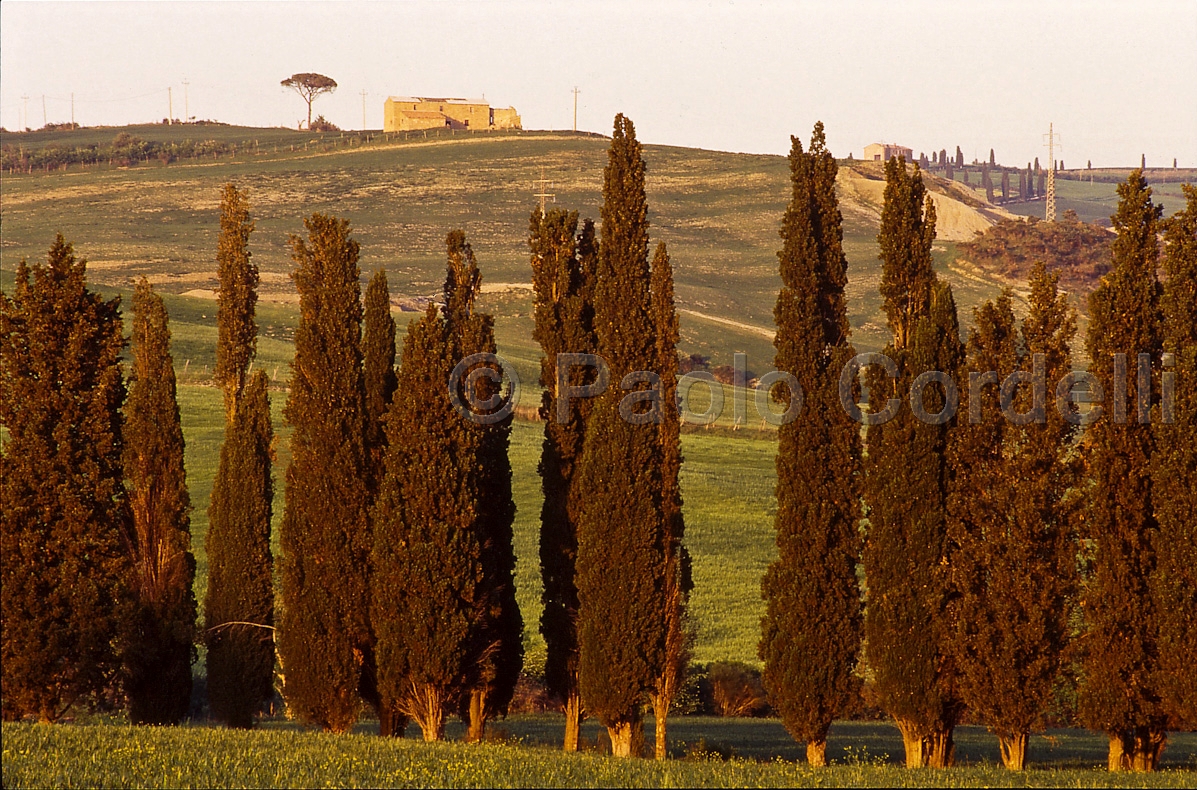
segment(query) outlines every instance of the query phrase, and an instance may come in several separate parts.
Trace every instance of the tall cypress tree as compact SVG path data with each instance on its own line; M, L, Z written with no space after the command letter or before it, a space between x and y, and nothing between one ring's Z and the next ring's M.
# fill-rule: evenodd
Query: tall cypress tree
M928 311L935 276L932 264L931 248L935 232L935 203L927 196L919 168L915 166L912 175L908 175L904 158L890 158L885 164L886 180L881 226L878 239L883 267L880 291L889 326L893 334L895 350L902 351L907 347L917 319Z
M371 278L364 299L363 334L362 338L365 398L365 444L367 455L367 481L372 503L384 472L384 459L386 444L384 418L397 384L395 369L396 352L395 323L390 311L390 296L385 270L380 268ZM379 735L403 737L407 721L394 700L382 700L378 688L376 659L372 635L371 643L363 655L360 688L363 699L373 707L379 720Z
M271 547L273 434L266 371L259 370L251 376L237 400L232 421L227 424L209 508L209 530L205 541L210 569L204 610L208 696L213 717L227 726L248 729L265 702L272 696L275 658L273 560Z
M1173 354L1172 382L1165 378L1165 394L1170 385L1174 391L1171 415L1161 413L1155 422L1156 444L1152 470L1153 500L1158 521L1157 562L1153 587L1154 606L1159 618L1159 677L1156 684L1174 729L1197 729L1197 681L1192 670L1192 659L1197 653L1197 627L1191 613L1197 610L1197 524L1192 516L1197 512L1197 389L1197 188L1187 185L1182 186L1188 205L1170 219L1165 233L1166 251L1164 266L1168 277L1163 296L1163 342L1165 352Z
M284 413L293 430L281 535L283 608L277 644L288 706L298 718L336 732L346 732L358 718L361 663L371 641L368 614L367 572L370 540L366 522L368 461L364 444L365 415L361 339L362 312L358 262L359 244L349 236L349 222L315 213L305 221L309 242L292 236L293 258L297 265L293 277L300 295L301 319L296 333L290 392Z
M257 331L255 317L259 276L247 244L253 227L246 198L233 184L226 184L222 197L218 251L217 378L223 389L226 408L225 435L208 510L209 527L205 542L209 562L207 595L204 603L208 696L213 715L229 727L248 728L273 690L274 650L274 613L273 560L270 541L273 498L272 447L273 435L265 374L248 375L256 349Z
M804 414L779 428L776 534L778 557L763 578L762 589L767 605L759 651L765 663L763 679L770 701L794 739L807 744L807 762L817 767L826 764L826 738L832 719L847 707L859 684L854 673L862 635L860 592L855 570L859 547L857 524L859 509L856 474L860 455L859 430L838 405L838 374L852 353L844 294L847 264L842 245L842 219L835 194L836 162L826 149L822 123L816 124L808 154L794 136L790 156L792 195L780 231L784 246L778 254L782 284L776 306L776 369L793 375L805 389Z
M366 422L366 444L371 456L371 484L373 489L381 475L382 456L385 449L385 430L383 419L397 385L395 369L396 354L395 323L390 311L390 298L386 271L380 268L371 278L364 300L363 345Z
M196 656L196 603L193 590L195 560L190 549L190 500L185 479L184 450L167 314L162 300L143 277L136 287L133 299L133 364L125 410L123 463L135 536L133 563L138 609L126 662L130 718L135 724L177 724L189 711L192 684L191 666Z
M404 341L396 393L386 419L388 441L385 456L385 472L371 516L374 540L372 557L371 616L375 634L380 696L396 702L403 714L415 720L428 741L443 739L445 719L464 680L464 664L473 613L469 605L474 593L470 572L478 566L480 550L470 524L472 514L468 482L458 464L448 462L454 448L456 416L449 403L445 384L451 371L445 326L436 306L430 304L422 319L410 323Z
M667 717L674 698L684 681L693 639L687 618L687 607L693 584L689 555L684 544L684 522L679 478L682 459L680 444L680 413L677 400L677 379L679 368L677 343L680 338L680 327L674 300L672 267L666 244L659 242L652 263L650 286L656 338L656 373L661 377L661 415L660 419L662 528L664 553L662 609L664 636L663 663L650 695L654 712L655 734L655 758L662 761L667 755Z
M468 740L482 741L486 720L506 714L522 664L522 619L515 599L513 533L515 510L508 453L512 417L507 416L495 422L481 424L459 417L453 422L460 435L452 457L460 460L477 500L473 503L474 521L470 526L478 543L480 568L474 600L474 613L466 660L466 676L462 707L469 721ZM474 255L461 230L455 230L447 238L448 256L444 316L448 340L449 365L455 365L474 354L495 354L493 317L475 309L482 279ZM483 401L493 395L501 395L499 389L482 379L476 394Z
M1164 712L1152 680L1157 668L1156 629L1148 583L1154 571L1158 525L1153 506L1150 462L1156 443L1143 406L1151 407L1151 375L1157 371L1160 348L1160 285L1157 279L1157 231L1162 208L1151 201L1151 191L1139 169L1117 188L1121 203L1112 218L1117 235L1112 245L1113 268L1091 296L1088 347L1092 362L1090 368L1110 400L1103 416L1090 429L1086 447L1090 478L1086 524L1094 548L1093 567L1084 597L1087 631L1084 637L1085 674L1080 701L1081 716L1089 727L1107 733L1110 740L1109 769L1152 770L1166 741ZM1148 377L1141 393L1138 354L1150 354ZM1125 373L1116 381L1116 355L1124 355Z
M945 458L948 424L926 424L903 406L893 419L868 427L864 472L865 500L868 507L868 533L863 553L868 595L865 625L868 662L874 673L882 706L895 720L903 735L907 766L943 766L952 760L952 731L961 711L953 689L953 673L947 655L942 617L946 603L945 581L940 570L945 548L945 515L948 474ZM963 355L951 287L937 283L932 267L931 247L935 234L935 204L926 196L918 166L909 174L902 160L887 162L887 181L879 241L883 266L881 291L894 340L885 352L899 367L899 378L890 381L878 367L871 368L868 384L872 404L891 398L905 399L917 377L925 372L938 371L954 377ZM924 389L924 408L933 415L943 406L944 393L938 384Z
M645 167L631 121L617 114L604 177L601 241L595 288L595 326L599 353L610 366L612 387L591 405L580 472L577 570L580 687L584 704L608 730L614 755L631 756L634 736L642 721L641 707L663 665L664 631L662 626L664 547L658 404L651 403L653 391L629 397L645 398L621 412L622 381L631 372L652 370L656 363L656 343L649 280L647 203L644 188ZM644 384L628 384L642 390Z
M248 242L254 227L245 195L230 182L223 187L220 209L220 229L217 257L218 292L218 333L215 378L223 389L227 423L233 420L237 399L247 383L250 365L256 351L257 329L255 319L259 273L257 265L252 261Z
M998 383L1015 371L1034 376L1035 355L1041 355L1045 382L1057 382L1071 370L1069 343L1075 331L1075 316L1057 287L1058 275L1048 273L1040 262L1031 275L1030 311L1018 336L1009 291L973 313L975 326L968 344L969 371L980 374L995 370L998 378L988 390L977 389L978 404L968 394L968 409L980 419L957 427L949 453L954 475L949 498L949 567L952 580L953 651L959 671L960 694L972 712L998 735L1004 765L1014 770L1025 767L1028 732L1038 725L1051 698L1068 637L1070 598L1075 589L1076 544L1072 533L1076 504L1070 493L1076 481L1071 444L1075 428L1044 402L1042 420L1020 425L1023 419L1000 413ZM1024 384L1013 401L1014 415L1032 414L1034 384Z
M460 230L448 236L449 263L443 314L431 305L423 318L412 323L405 338L395 397L387 417L386 471L371 518L374 528L372 614L376 634L380 693L418 723L426 740L441 740L446 716L459 701L468 707L474 737L481 737L484 719L503 713L510 699L522 660L522 624L514 600L511 525L514 514L506 455L509 420L482 426L465 419L452 405L448 386L453 368L468 355L494 352L492 317L474 311L481 281L473 255ZM494 392L479 392L482 401Z
M76 258L72 246L58 234L43 265L31 267L23 260L17 267L12 297L0 293L0 421L7 433L0 459L0 602L0 666L4 720L33 715L44 721L58 720L73 703L92 700L112 687L118 674L121 638L133 612L130 552L133 543L121 463L123 445L120 409L126 395L118 358L124 345L118 299L106 301L86 287L86 262Z
M577 472L582 453L589 399L574 399L568 404L567 419L558 420L558 379L557 358L559 353L594 353L596 344L593 325L593 285L596 250L593 221L585 220L580 237L577 233L578 213L555 210L543 214L537 209L530 217L529 241L535 302L535 338L542 348L540 383L543 389L540 415L545 427L539 469L544 497L541 514L540 559L543 586L540 630L547 647L545 676L549 690L563 701L565 716L564 750L577 751L583 713L578 683L579 650L577 632L578 601L575 573L580 502L577 495ZM570 369L568 385L581 387L593 381L593 371L583 368Z

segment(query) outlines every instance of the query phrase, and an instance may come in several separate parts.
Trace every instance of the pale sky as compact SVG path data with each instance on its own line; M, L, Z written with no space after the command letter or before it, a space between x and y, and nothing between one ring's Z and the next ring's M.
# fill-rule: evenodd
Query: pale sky
M815 120L824 120L832 153L859 156L870 141L895 142L926 153L960 146L968 159L986 159L991 146L1003 164L1020 165L1038 156L1046 163L1045 133L1054 122L1066 166L1136 166L1144 153L1149 166L1197 167L1197 1L1071 2L530 2L56 2L5 0L0 5L0 123L9 129L41 126L49 122L69 122L73 92L75 120L84 125L115 125L164 119L171 87L174 114L254 126L294 126L306 113L302 99L278 85L293 72L322 72L339 82L337 93L317 99L314 110L345 129L362 128L362 91L366 91L366 125L380 129L386 95L486 97L494 106L516 106L527 129L570 128L576 85L579 128L609 134L615 112L631 117L643 142L746 152L785 153L792 133L807 139Z

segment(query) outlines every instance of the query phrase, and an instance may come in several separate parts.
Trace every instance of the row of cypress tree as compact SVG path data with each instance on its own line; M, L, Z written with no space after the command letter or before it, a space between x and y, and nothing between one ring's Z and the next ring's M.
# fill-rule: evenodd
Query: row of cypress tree
M0 294L0 421L8 433L0 460L0 530L3 556L0 643L4 720L34 716L43 721L56 721L77 703L125 700L132 722L152 724L178 723L189 711L196 637L195 562L190 550L189 516L191 507L184 475L183 446L166 308L144 278L133 295L132 368L126 383L119 358L125 346L118 298L106 301L86 286L86 263L59 234L42 265L18 264L12 296Z
M550 689L564 701L566 714L565 750L577 750L582 716L593 715L607 730L614 754L627 757L641 751L644 708L650 704L655 715L655 757L665 758L667 714L684 677L691 639L685 610L692 585L685 546L680 487L680 416L676 400L678 321L673 295L672 267L665 243L658 244L650 264L645 166L632 121L618 115L604 173L601 240L589 218L578 231L578 213L559 210L532 213L529 236L535 295L535 337L543 349L541 380L545 435L540 466L544 496L540 545L544 609L540 626L548 648L546 676ZM557 368L560 354L598 354L607 367L586 363ZM606 388L597 397L571 398L571 392L599 385Z
M918 170L890 161L880 239L883 295L896 371L869 370L866 441L839 406L839 372L852 356L844 293L847 275L832 158L818 124L807 152L793 139L791 200L783 221L776 363L806 390L804 417L780 429L776 560L762 583L767 605L760 648L769 697L812 764L824 763L828 726L859 688L858 665L866 656L879 701L901 728L910 765L949 765L953 728L967 709L997 732L1008 767L1025 765L1027 733L1039 724L1066 660L1082 664L1081 712L1088 725L1110 734L1110 768L1152 769L1171 726L1193 726L1195 695L1186 664L1194 653L1194 406L1197 399L1197 192L1186 186L1188 208L1165 225L1166 286L1156 276L1160 215L1139 172L1121 186L1113 271L1091 300L1090 371L1118 409L1136 403L1136 421L1100 420L1083 434L1025 385L999 406L993 387L1006 378L1057 380L1071 369L1075 319L1054 277L1038 266L1021 328L1009 293L977 310L968 342L962 342L952 293L932 269L935 215ZM210 702L218 719L246 727L271 693L276 649L288 707L302 719L339 732L355 723L363 700L377 710L384 734L401 734L409 718L437 740L451 711L469 720L472 740L508 705L522 661L522 621L514 601L509 418L478 422L460 418L444 385L461 359L496 351L492 318L475 310L481 275L464 233L450 233L444 301L409 327L399 374L385 273L376 273L361 306L357 246L345 221L317 214L305 221L309 239L292 238L301 313L287 419L295 429L283 525L282 616L275 631L270 543L272 435L265 373L252 374L257 276L247 245L253 226L243 195L229 185L222 199L217 377L224 392L226 433L209 513L211 574L205 610ZM135 722L178 722L188 707L195 618L182 451L165 309L144 281L134 294L134 360L127 401L117 358L123 345L118 308L85 289L84 265L60 237L43 268L19 267L15 295L2 301L4 416L4 716L53 718L122 677ZM654 707L657 757L664 757L666 716L688 660L690 578L678 481L677 323L669 255L662 243L649 264L645 167L631 122L618 115L604 180L602 237L574 212L533 213L530 234L545 424L541 549L548 684L566 702L566 749L576 748L583 714L599 718L619 756L638 751L644 706ZM915 390L926 413L938 414L953 400L940 374L959 382L966 372L995 371L970 383L962 417L928 422L907 409L880 420L877 405ZM1116 354L1148 354L1147 369L1119 385ZM610 366L556 368L557 352L598 353ZM568 397L605 377L613 384L600 398Z
M1188 204L1164 229L1166 285L1156 277L1161 210L1138 171L1120 188L1112 271L1090 300L1091 385L1113 396L1102 420L1057 410L1036 378L1055 383L1072 373L1076 317L1054 275L1039 264L1032 274L1026 315L1019 327L1010 290L975 310L967 343L962 341L951 287L937 279L931 258L936 213L918 171L899 159L889 161L879 243L883 270L880 290L893 339L884 352L896 366L868 368L865 444L837 398L861 399L861 392L837 393L839 373L852 355L844 306L846 266L834 186L836 168L818 124L807 152L795 138L790 158L793 192L783 223L776 365L804 385L807 407L801 419L781 427L778 460L777 559L762 581L767 607L760 646L766 690L794 738L806 742L809 763L824 764L827 728L858 688L864 661L878 701L900 727L909 766L952 764L952 730L968 710L998 735L1005 766L1025 766L1028 733L1041 725L1066 670L1080 672L1080 715L1087 725L1110 735L1110 770L1154 768L1169 729L1197 725L1193 675L1183 663L1197 653L1193 564L1197 456L1193 404L1197 391L1197 190L1185 187ZM1113 366L1144 353L1141 373L1117 377ZM1139 404L1135 420L1125 420L1127 401ZM963 397L946 380L969 383ZM925 414L900 406L909 397Z

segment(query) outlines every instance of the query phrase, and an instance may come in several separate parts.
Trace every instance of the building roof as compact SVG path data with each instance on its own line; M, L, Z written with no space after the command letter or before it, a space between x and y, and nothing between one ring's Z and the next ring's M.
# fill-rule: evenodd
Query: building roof
M470 99L451 97L421 97L399 96L389 96L388 101L399 103L439 103L456 104L479 105L489 105L485 99Z

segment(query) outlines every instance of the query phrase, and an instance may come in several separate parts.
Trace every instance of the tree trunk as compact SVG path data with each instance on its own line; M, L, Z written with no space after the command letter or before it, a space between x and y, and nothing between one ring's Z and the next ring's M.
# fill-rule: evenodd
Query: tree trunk
M607 727L611 744L612 756L626 758L632 756L632 746L633 726L631 722L622 722L612 726Z
M408 717L396 710L394 706L391 706L378 715L378 735L385 737L403 737L407 732L407 727Z
M486 722L485 711L485 692L480 689L473 689L470 694L469 715L469 723L466 741L472 743L479 743L484 739Z
M949 728L933 731L926 739L925 753L927 766L933 768L946 768L954 765L954 749L953 728Z
M1108 769L1111 772L1120 772L1126 767L1125 758L1126 758L1122 736L1119 734L1109 734Z
M827 763L826 756L827 742L825 738L815 741L808 741L806 748L806 755L808 763L811 767L825 767Z
M579 747L580 733L582 718L582 712L580 695L576 688L568 694L565 704L565 732L563 749L567 752L577 752Z
M667 756L667 717L671 701L660 694L653 694L652 701L654 716L655 750L654 755L656 760L665 760Z
M429 685L414 686L412 696L409 700L409 710L412 717L421 729L424 741L428 742L439 741L444 738L445 724L445 718L444 699L440 689Z
M1129 770L1137 772L1154 772L1166 743L1166 731L1141 728L1121 737L1111 736L1110 770ZM1115 739L1121 756L1118 762L1119 768L1114 768Z
M998 735L1002 763L1006 769L1020 771L1025 769L1028 740L1028 734L1024 732L1013 735Z
M896 719L896 724L902 735L907 768L921 768L926 765L925 740L921 733L920 728L912 721L900 719Z

